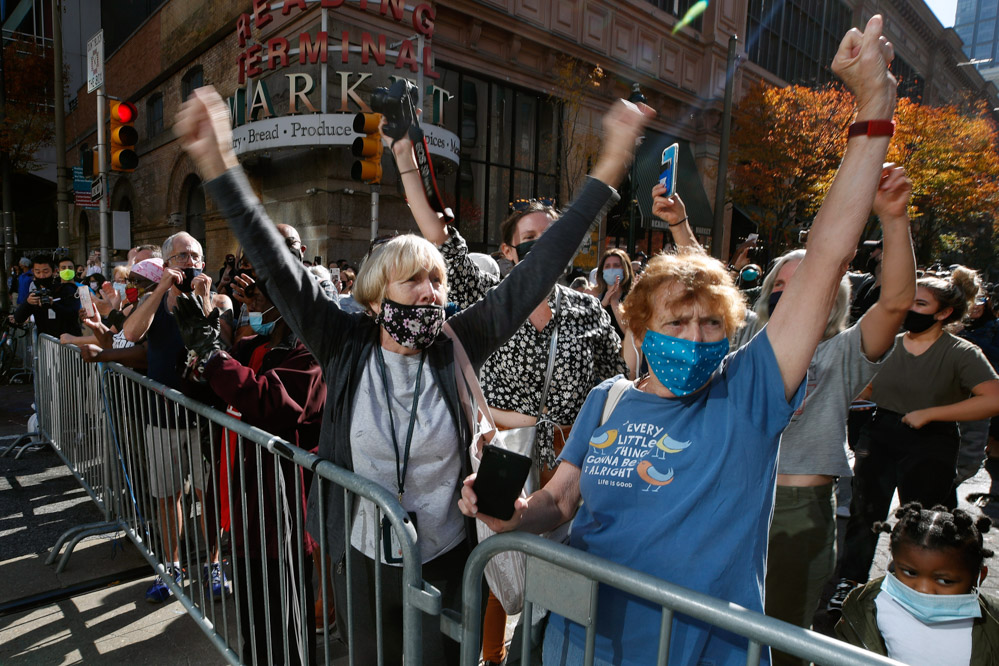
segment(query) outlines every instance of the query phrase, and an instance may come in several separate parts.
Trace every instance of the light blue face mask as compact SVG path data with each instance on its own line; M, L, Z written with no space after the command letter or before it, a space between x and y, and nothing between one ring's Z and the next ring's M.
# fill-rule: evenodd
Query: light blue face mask
M271 310L276 306L274 306L263 312L249 312L249 325L254 332L260 335L270 335L280 317L272 322L264 323L262 321L262 316Z
M622 268L609 268L602 271L602 276L605 283L609 286L613 286L619 277L623 282L624 272Z
M645 335L642 345L642 351L658 381L677 396L684 396L692 393L704 385L729 351L729 342L727 338L716 342L697 342L674 337L648 330Z
M126 285L121 283L114 283L113 286L114 289L119 295L122 299L126 299Z
M981 617L981 609L977 592L949 595L938 595L922 593L907 586L896 578L892 573L887 573L881 585L881 589L916 618L925 623L929 624L964 619Z

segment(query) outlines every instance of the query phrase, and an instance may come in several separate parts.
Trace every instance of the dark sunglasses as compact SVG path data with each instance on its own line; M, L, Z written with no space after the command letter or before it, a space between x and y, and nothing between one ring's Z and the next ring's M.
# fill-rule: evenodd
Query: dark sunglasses
M540 198L518 199L511 201L509 205L512 211L516 212L520 212L528 210L533 207L541 206L548 207L554 207L555 203L555 199L551 197L542 197Z

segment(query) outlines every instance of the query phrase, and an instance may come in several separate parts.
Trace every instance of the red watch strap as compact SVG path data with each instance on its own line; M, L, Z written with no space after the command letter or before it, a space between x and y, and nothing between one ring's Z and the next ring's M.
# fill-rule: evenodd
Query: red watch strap
M869 120L865 121L855 122L850 125L848 131L848 138L859 136L893 136L895 129L895 120Z

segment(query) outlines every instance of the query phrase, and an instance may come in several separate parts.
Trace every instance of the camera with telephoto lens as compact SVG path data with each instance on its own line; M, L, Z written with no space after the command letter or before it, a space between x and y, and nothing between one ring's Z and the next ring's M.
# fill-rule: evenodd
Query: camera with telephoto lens
M46 307L53 305L53 298L50 291L46 288L38 287L34 292L38 298L39 302L39 306Z
M405 136L409 128L416 120L416 104L419 98L417 88L407 80L401 79L396 81L388 88L380 87L375 89L371 97L371 108L376 113L382 114L386 121L384 133L390 137L397 140Z

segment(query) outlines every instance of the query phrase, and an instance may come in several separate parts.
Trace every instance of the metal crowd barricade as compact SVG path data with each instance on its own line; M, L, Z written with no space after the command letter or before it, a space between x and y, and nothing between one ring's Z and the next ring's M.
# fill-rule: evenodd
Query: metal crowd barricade
M346 513L345 540L350 545L352 506L357 497L373 501L378 525L384 515L402 552L403 607L401 636L376 636L379 663L384 663L385 645L400 646L407 664L422 664L421 614L440 615L440 593L424 583L415 530L395 496L383 487L122 366L84 363L75 349L43 335L39 348L38 399L44 434L104 514L105 522L78 528L59 540L74 539L59 566L64 566L79 538L104 531L123 531L228 663L333 663L335 630L328 621L333 598L321 595L322 630L318 645L312 593L311 557L306 544L302 498L313 481L323 497L330 482L342 487ZM332 576L327 550L326 505L319 502L320 532L315 560L321 591ZM211 564L219 560L232 584L216 596L211 590ZM351 589L351 569L362 564L349 546L345 557L348 613L359 591ZM374 574L377 626L381 627L382 567L376 565ZM173 561L182 563L179 575L170 575ZM347 622L348 643L352 643L354 622ZM382 530L376 530L376 544L381 551ZM182 481L190 471L190 488Z
M522 618L530 618L535 604L559 614L587 629L584 666L593 666L599 585L607 585L663 606L657 665L667 665L673 615L680 613L745 637L749 640L746 664L759 665L764 644L824 666L902 665L898 662L863 650L842 642L628 568L582 551L529 534L515 532L495 535L482 542L473 550L466 564L463 583L463 615L461 620L462 666L478 665L481 624L478 613L482 593L481 582L486 563L495 555L509 550L527 553L527 570ZM524 631L521 652L524 666L530 665L531 631Z

